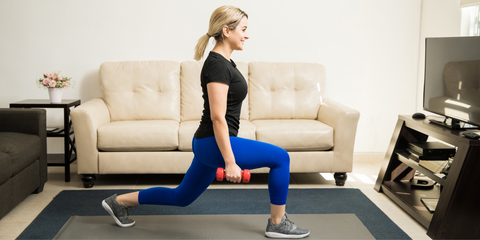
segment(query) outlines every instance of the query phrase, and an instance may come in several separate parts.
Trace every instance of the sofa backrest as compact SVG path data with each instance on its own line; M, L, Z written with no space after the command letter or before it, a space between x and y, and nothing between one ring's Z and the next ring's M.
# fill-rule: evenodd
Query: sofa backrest
M204 61L187 61L181 63L181 121L200 120L202 115L203 105L204 102L202 96L202 92L200 80L200 76ZM247 96L242 104L241 117L239 118L248 120L249 113L248 96ZM247 81L248 83L248 64L241 62L236 62L237 67Z
M171 61L126 61L124 62L105 62L100 67L100 83L103 96L109 110L112 121L143 120L170 120L183 121L200 120L203 108L202 92L200 82L200 77L203 61L188 61L180 63ZM237 62L237 67L249 83L249 92L242 106L241 119L247 120L270 119L316 119L319 107L325 92L326 80L324 65L313 63L292 63L252 62L248 64L243 62Z
M180 121L180 63L169 61L127 61L125 62L109 62L103 63L100 67L100 83L103 96L111 116L111 121L142 120L175 120Z
M263 62L249 62L249 90L250 112L250 120L269 119L316 119L322 99L325 93L326 81L325 67L323 65L314 63L285 63Z

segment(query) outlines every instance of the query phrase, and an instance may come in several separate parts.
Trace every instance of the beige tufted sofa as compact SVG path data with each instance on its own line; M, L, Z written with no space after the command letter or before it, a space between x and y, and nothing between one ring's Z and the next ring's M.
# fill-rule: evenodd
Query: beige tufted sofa
M185 173L193 158L191 142L200 120L203 108L203 102L199 76L204 62L189 61L180 63L169 61L139 61L137 62L113 62L103 63L100 68L100 81L103 98L95 98L74 109L71 113L76 139L78 159L78 173L82 175L82 180L85 187L92 187L97 174L140 174ZM352 172L354 143L359 115L358 111L329 99L324 99L326 82L325 67L319 64L309 63L238 62L237 67L248 81L249 91L242 108L239 136L275 144L287 150L291 158L291 172L314 172L335 173L336 185L344 185L347 172ZM251 172L268 172L268 169L258 169Z

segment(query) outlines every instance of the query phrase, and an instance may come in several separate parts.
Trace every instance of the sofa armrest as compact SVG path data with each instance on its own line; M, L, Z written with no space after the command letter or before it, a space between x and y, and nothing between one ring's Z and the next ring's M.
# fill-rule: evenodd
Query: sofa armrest
M359 111L340 103L330 99L325 99L318 111L318 120L334 128L334 146L333 150L334 154L334 172L351 172L353 164L353 156L354 146L358 122L360 115Z
M110 115L107 107L103 99L98 98L90 100L74 109L70 112L75 134L77 154L78 170L78 174L98 174L98 159L97 136L97 129L103 125L110 122Z
M41 145L41 153L39 159L40 167L39 171L41 184L42 186L47 180L47 145L46 130L47 126L46 121L46 109L33 109L11 108L2 108L0 111L0 132L13 132L36 135L39 136Z

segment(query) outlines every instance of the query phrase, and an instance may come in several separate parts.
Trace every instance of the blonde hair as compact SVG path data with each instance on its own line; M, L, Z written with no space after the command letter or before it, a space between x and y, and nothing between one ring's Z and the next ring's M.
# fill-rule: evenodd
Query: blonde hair
M195 54L194 59L198 61L202 59L210 37L214 37L217 42L224 40L223 29L224 26L227 26L230 30L234 30L238 25L243 17L249 18L247 14L239 8L231 6L223 6L216 9L212 14L210 19L208 32L199 39L195 48Z

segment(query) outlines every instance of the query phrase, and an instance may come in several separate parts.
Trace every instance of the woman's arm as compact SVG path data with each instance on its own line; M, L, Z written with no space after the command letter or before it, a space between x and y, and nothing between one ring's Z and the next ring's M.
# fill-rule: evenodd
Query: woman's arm
M227 181L230 181L236 183L241 183L241 171L240 167L236 164L234 155L230 144L229 131L227 123L225 118L227 106L227 99L229 86L226 84L218 82L212 82L207 84L207 88L209 99L209 103L211 115L211 119L213 123L214 135L218 146L224 159L225 163L225 173Z

